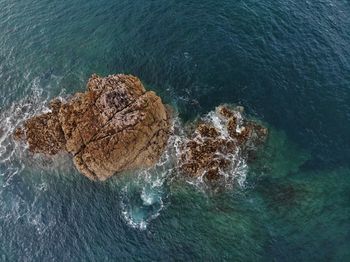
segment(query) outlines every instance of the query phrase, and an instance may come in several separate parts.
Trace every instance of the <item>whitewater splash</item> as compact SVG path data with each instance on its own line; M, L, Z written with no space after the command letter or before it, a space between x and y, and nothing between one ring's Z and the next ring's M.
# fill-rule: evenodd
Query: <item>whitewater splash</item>
M17 127L21 126L27 120L36 115L49 112L51 110L48 106L49 96L43 89L38 87L38 78L32 84L31 93L25 98L14 103L7 109L0 112L0 120L2 124L0 128L0 177L6 182L13 176L17 174L26 167L50 170L60 169L64 170L64 165L67 161L67 154L60 154L55 157L49 157L42 154L33 154L29 152L27 143L19 141L14 141L14 133ZM64 89L57 98L64 100L66 96Z
M15 128L27 119L40 112L47 110L46 103L48 101L42 99L43 90L38 88L32 89L32 94L25 99L11 105L10 108L0 113L0 120L2 124L0 131L0 169L1 171L0 176L5 184L15 175L25 168L23 161L26 152L26 145L14 142L12 135L13 135Z
M39 113L48 111L47 102L48 100L44 93L43 89L39 88L37 81L33 81L30 94L25 98L14 103L8 108L0 112L0 120L2 124L0 128L0 219L5 223L11 224L13 221L24 220L35 229L38 234L44 233L48 226L43 217L44 213L38 212L39 206L38 200L43 193L47 190L47 182L36 175L36 179L30 181L37 183L31 189L31 201L25 200L22 196L23 192L12 190L18 186L18 181L17 176L22 176L30 170L36 169L40 172L49 170L52 174L52 170L67 169L67 158L61 157L54 159L50 159L40 155L30 157L26 143L18 143L13 140L13 134L16 128L29 118Z
M218 159L223 159L229 163L229 166L224 169L219 168L219 178L215 184L221 187L231 188L237 184L241 187L244 187L248 170L247 159L242 155L241 148L237 146L232 152L226 152L225 154L219 153L216 155ZM218 133L218 138L226 141L234 143L233 139L230 135L228 129L228 119L218 113L218 108L215 110L210 112L199 120L200 121L214 127ZM207 174L207 169L198 176L192 177L187 177L187 182L202 190L209 190L213 189L214 182L209 183L205 178ZM240 133L242 128L243 118L242 113L238 111L233 111L234 116L237 121L236 131ZM204 142L206 138L196 130L195 137L191 139L201 145ZM184 138L184 142L188 142L188 138ZM179 160L182 155L178 155Z

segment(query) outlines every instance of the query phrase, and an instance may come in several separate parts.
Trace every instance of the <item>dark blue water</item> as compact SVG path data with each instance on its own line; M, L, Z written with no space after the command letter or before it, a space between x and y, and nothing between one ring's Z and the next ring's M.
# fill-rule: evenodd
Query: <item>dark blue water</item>
M0 146L0 261L60 261L171 260L283 261L345 261L350 260L350 102L350 5L347 0L297 1L212 1L138 0L132 1L0 0ZM83 90L87 79L93 73L104 75L115 73L131 73L141 78L145 85L178 110L181 121L185 122L207 113L223 102L243 105L250 116L260 119L270 127L271 133L266 146L257 162L248 164L245 183L216 193L203 191L172 174L167 166L114 178L104 183L94 183L79 175L65 155L54 159L33 158L11 141L10 134L23 119L43 109L47 100L58 95L65 95Z

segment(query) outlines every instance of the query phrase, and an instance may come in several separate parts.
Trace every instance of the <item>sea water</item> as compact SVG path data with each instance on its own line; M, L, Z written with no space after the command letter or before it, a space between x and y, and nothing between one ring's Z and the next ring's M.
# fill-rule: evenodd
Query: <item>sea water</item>
M0 0L0 261L294 261L346 261L350 260L350 37L350 3L345 0L298 1L210 0L102 0L76 1L56 0ZM34 114L47 111L47 101L56 96L65 96L84 90L88 77L93 73L101 74L128 73L140 77L147 88L156 91L166 103L173 106L178 114L169 146L158 165L151 169L131 172L113 178L105 182L91 182L75 170L69 156L61 155L51 158L30 155L23 144L14 143L11 136L16 126ZM243 105L249 116L265 123L270 132L267 143L255 162L247 163L243 158L241 168L226 174L235 178L231 184L214 191L197 181L187 180L177 174L174 161L179 140L183 138L182 127L201 116L214 117L211 112L221 103Z

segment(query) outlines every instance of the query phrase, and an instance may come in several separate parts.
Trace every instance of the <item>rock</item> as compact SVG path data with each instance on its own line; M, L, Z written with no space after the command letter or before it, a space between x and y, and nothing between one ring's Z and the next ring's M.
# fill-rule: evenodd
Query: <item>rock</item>
M37 153L43 153L52 155L56 154L61 151L65 150L66 140L59 121L58 113L61 103L58 99L54 99L56 100L51 101L50 106L51 112L37 116L35 116L26 121L23 128L16 129L14 134L16 139L26 139L28 143L30 151Z
M50 104L51 112L36 116L26 121L23 128L15 130L15 138L19 139L24 138L29 145L29 150L35 153L56 154L61 151L66 151L72 154L74 164L81 173L93 180L105 180L117 172L151 166L157 162L167 143L169 132L169 117L167 111L160 98L153 91L146 91L139 79L133 76L120 74L108 76L104 78L94 75L89 79L86 92L76 94L66 102L61 102L55 98Z
M203 176L209 180L218 179L221 172L225 172L233 162L226 156L239 152L244 157L250 158L253 152L266 140L268 133L267 129L256 122L245 120L242 115L243 111L242 107L231 109L226 106L221 106L216 109L217 115L224 124L223 130L219 130L215 127L213 122L204 120L204 122L198 124L194 131L189 137L187 141L183 146L180 156L179 163L179 169L187 175L195 177Z
M170 121L169 117L171 109L165 107L159 97L153 91L146 91L139 79L133 76L120 74L108 76L104 78L94 75L89 79L86 92L77 93L66 101L55 99L50 102L50 111L33 117L27 120L22 127L17 129L14 134L15 139L27 141L30 152L54 155L60 152L67 152L71 154L76 168L84 175L93 180L104 180L119 172L153 166L158 161L166 146L170 131ZM213 118L207 117L197 124L194 130L183 142L178 161L178 167L181 172L193 177L203 177L208 180L216 180L234 164L237 154L247 160L252 159L258 147L263 144L268 134L267 129L256 122L243 118L243 107L231 108L227 106L218 106Z

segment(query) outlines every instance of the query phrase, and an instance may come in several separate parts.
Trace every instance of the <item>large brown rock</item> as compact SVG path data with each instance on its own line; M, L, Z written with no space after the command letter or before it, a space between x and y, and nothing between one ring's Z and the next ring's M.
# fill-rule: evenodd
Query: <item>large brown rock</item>
M167 111L160 98L153 91L146 91L139 79L132 75L110 75L104 78L94 75L89 79L86 92L76 94L65 103L54 99L51 104L51 112L34 117L26 121L23 128L16 130L15 137L26 139L29 145L29 150L35 153L55 154L61 151L67 151L73 155L74 164L81 173L94 180L105 180L117 172L151 166L157 162L167 143L169 132L169 119Z

